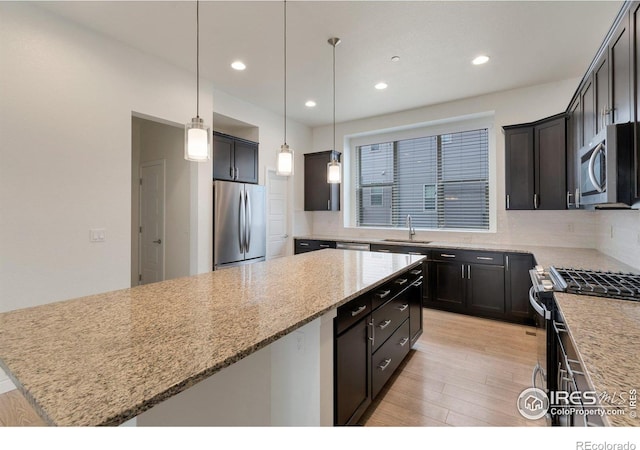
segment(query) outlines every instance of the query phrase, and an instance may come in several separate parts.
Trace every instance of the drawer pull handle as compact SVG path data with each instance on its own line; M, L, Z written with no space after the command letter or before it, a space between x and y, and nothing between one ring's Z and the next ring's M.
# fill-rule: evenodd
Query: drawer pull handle
M322 248L328 248L331 246L327 244L320 244L319 246Z
M385 359L382 364L378 366L378 370L379 368L382 372L383 371L388 367L392 360L391 358L387 358L389 359Z
M380 249L378 250L379 252L390 253L390 250L388 249Z
M366 310L367 306L365 305L363 305L359 307L355 310L352 310L351 313L352 317L356 316L361 313L365 310Z
M407 345L406 344L409 340L409 338L408 337L404 337L400 343L398 344L401 346Z
M456 256L452 254L440 254L441 257L450 258L455 258Z
M388 319L379 325L379 327L381 330L386 328L387 327L391 324L392 320Z
M302 246L309 246L309 243L304 242L300 242L299 245Z
M422 285L423 281L421 280L419 281L418 281L414 283L413 284L414 287L420 287Z
M383 299L387 297L391 292L390 290L384 290L386 291L379 292L375 294L377 296L381 299Z
M422 255L422 253L418 252L410 252L412 251L408 252L408 254L413 255Z
M407 283L408 279L397 279L396 281L395 279L395 284L397 284L401 286Z
M420 275L422 272L423 271L419 269L415 269L411 271L410 270L410 274L416 276L416 275Z
M494 258L490 257L481 257L479 256L475 259L480 260L493 261Z
M408 304L404 304L399 307L398 306L398 310L402 312L406 310L407 309L409 305Z

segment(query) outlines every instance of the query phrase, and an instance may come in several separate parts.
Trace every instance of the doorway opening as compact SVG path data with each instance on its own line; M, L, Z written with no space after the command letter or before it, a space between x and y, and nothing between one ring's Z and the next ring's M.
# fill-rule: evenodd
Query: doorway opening
M190 275L190 188L191 178L189 162L184 159L184 129L180 126L132 116L132 139L131 266L131 286Z

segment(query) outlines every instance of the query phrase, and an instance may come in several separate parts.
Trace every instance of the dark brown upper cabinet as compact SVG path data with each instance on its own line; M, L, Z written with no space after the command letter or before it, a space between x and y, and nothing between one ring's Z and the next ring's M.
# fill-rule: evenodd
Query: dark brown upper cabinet
M214 131L213 140L213 179L218 180L233 181L258 184L258 143L242 139Z
M304 211L340 211L340 184L331 184L327 182L327 165L333 158L340 161L340 153L334 150L321 152L304 154Z
M505 126L505 206L507 210L530 210L534 209L551 210L567 209L566 160L566 150L567 146L566 131L567 115L563 113L531 123Z

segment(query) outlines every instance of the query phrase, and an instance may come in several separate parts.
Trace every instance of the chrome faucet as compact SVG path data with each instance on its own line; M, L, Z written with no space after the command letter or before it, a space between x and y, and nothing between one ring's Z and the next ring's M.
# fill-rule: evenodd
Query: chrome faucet
M406 220L406 226L408 227L409 235L409 240L413 240L413 236L417 233L415 233L415 229L412 225L412 219L411 215L407 215Z

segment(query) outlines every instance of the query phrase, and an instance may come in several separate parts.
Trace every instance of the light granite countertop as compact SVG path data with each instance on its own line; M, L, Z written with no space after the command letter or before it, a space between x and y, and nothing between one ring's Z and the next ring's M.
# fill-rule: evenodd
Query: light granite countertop
M615 426L640 426L640 419L635 415L639 412L629 408L630 391L635 390L640 395L640 303L630 301L561 293L555 293L556 302L562 314L571 339L576 349L584 372L592 388L600 395L605 393L612 397L612 401L602 403L620 406L624 414L603 416L605 423Z
M329 311L388 280L398 273L419 264L425 257L328 249L320 251L263 262L25 309L0 314L0 365L46 422L53 425L116 425L132 418L167 398L176 394Z

